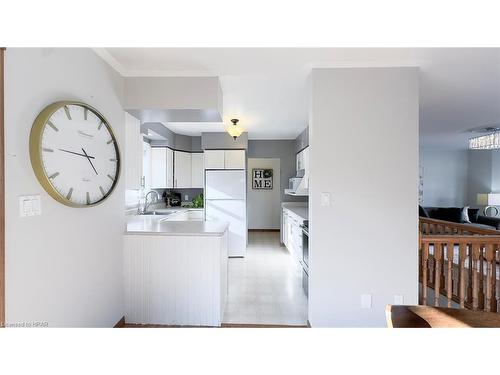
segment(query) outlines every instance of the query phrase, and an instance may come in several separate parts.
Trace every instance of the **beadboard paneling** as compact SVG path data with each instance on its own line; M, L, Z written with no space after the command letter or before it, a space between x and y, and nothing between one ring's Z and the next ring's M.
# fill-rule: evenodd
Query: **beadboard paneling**
M181 236L143 236L125 235L124 264L126 322L136 324L156 324L206 326L220 326L226 301L227 291L227 232L222 237Z

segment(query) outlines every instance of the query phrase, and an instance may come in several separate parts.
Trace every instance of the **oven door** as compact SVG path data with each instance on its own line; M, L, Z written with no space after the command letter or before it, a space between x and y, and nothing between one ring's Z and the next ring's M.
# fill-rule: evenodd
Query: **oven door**
M304 264L307 269L309 265L308 261L309 257L308 244L308 233L307 229L303 227L302 230L303 233L302 238L302 261Z
M303 268L302 279L302 287L304 292L307 298L308 296L308 273L306 268Z

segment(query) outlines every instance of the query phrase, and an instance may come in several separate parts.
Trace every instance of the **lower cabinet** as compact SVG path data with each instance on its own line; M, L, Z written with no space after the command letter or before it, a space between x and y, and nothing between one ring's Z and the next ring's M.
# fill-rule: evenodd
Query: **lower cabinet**
M294 259L300 264L302 257L302 230L301 226L303 223L303 219L286 209L283 209L282 214L282 239L283 243L286 247Z

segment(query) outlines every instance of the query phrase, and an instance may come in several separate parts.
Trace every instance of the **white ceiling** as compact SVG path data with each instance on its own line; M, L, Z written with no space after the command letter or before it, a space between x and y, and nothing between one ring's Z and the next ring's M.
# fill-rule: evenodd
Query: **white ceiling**
M229 123L229 119L235 117L241 120L240 124L248 131L250 139L293 139L308 125L308 106L307 77L312 67L320 67L416 66L420 67L420 124L421 144L425 147L436 146L454 148L465 148L468 135L464 130L500 121L500 57L498 49L476 49L339 48L132 48L110 48L95 51L124 76L218 76L221 82L224 100L224 123L167 123L170 129L181 134L195 135L203 131L222 131Z

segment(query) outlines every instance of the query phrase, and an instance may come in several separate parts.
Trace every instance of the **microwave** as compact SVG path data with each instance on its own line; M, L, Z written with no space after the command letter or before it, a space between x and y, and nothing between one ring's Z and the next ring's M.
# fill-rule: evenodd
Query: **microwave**
M293 191L295 191L297 190L302 179L303 178L295 177L289 179L289 189Z

